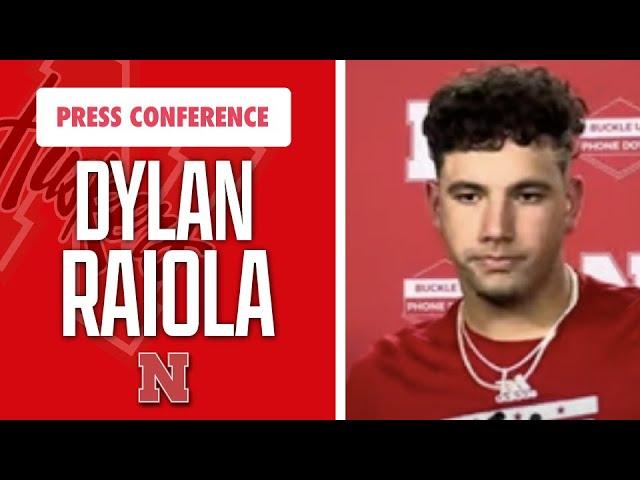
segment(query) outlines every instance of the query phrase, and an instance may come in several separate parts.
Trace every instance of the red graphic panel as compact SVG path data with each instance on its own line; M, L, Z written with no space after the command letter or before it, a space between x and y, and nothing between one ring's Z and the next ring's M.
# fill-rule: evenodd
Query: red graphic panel
M4 367L4 391L0 400L0 418L107 419L333 419L335 408L334 200L335 144L335 62L320 61L0 61L3 89L0 98L0 298L2 302L0 359ZM42 148L35 143L35 92L42 87L283 87L291 91L292 140L290 146L281 148L83 148L68 147ZM210 185L215 185L215 160L230 160L238 185L242 160L251 161L253 184L252 240L237 241L229 222L227 240L202 242L196 227L186 242L155 242L147 239L147 181L137 197L135 240L121 241L122 220L113 183L109 236L103 241L77 241L75 234L75 163L84 160L122 160L127 177L135 160L158 160L160 164L162 227L176 226L183 162L188 159L206 161ZM192 337L170 337L162 329L162 263L157 264L158 333L156 337L128 336L124 322L117 320L113 337L88 337L81 318L76 325L77 336L63 337L62 307L63 249L91 249L97 253L99 302L95 310L99 321L106 279L106 258L111 250L125 249L133 251L135 287L141 320L143 305L143 250L156 250L159 262L166 251L188 249L198 253L200 261L200 328ZM203 291L203 250L217 251L217 316L220 323L235 323L244 250L258 249L267 251L275 335L263 337L259 321L250 321L247 337L204 336L202 314L205 295L216 294ZM139 403L142 374L138 353L153 351L166 367L169 352L188 352L186 372L188 403L171 402L160 388L160 403ZM186 309L186 269L178 267L176 274L176 318L184 317ZM171 366L165 375L157 374L169 389ZM173 396L182 400L184 389L173 386ZM214 188L210 188L212 212L214 207ZM309 309L310 293L317 299Z

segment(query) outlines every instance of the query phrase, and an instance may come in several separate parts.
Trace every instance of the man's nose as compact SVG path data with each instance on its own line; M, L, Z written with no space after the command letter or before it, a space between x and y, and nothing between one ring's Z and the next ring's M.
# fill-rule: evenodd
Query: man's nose
M514 234L514 214L513 207L508 200L508 198L503 196L497 197L487 199L482 214L481 242L509 241L513 240Z

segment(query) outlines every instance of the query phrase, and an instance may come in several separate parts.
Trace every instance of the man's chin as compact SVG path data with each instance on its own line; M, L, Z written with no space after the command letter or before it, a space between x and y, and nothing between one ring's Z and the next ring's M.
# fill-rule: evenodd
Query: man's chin
M522 295L518 292L513 290L509 291L503 290L477 290L476 292L478 296L482 298L486 301L494 305L499 306L507 306L516 304L521 301Z
M498 281L486 282L476 285L475 291L477 295L492 303L499 305L506 305L518 302L522 297L522 289L514 282L503 279L507 281L500 282Z

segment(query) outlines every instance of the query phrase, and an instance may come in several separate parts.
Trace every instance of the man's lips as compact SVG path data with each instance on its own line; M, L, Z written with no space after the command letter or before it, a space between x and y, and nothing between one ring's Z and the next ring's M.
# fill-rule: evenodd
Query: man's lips
M474 261L487 271L508 271L514 268L516 264L524 259L524 256L508 255L482 255L474 257Z

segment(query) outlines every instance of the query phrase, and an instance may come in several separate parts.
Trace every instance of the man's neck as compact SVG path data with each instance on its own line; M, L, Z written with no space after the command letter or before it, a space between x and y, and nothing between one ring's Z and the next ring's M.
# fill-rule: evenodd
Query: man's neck
M571 293L571 277L563 262L559 262L558 266L552 271L548 278L535 293L522 302L505 306L501 306L494 304L472 292L465 294L463 309L463 314L467 327L471 330L493 340L502 341L517 341L537 339L544 337L549 330L558 320L569 305Z

